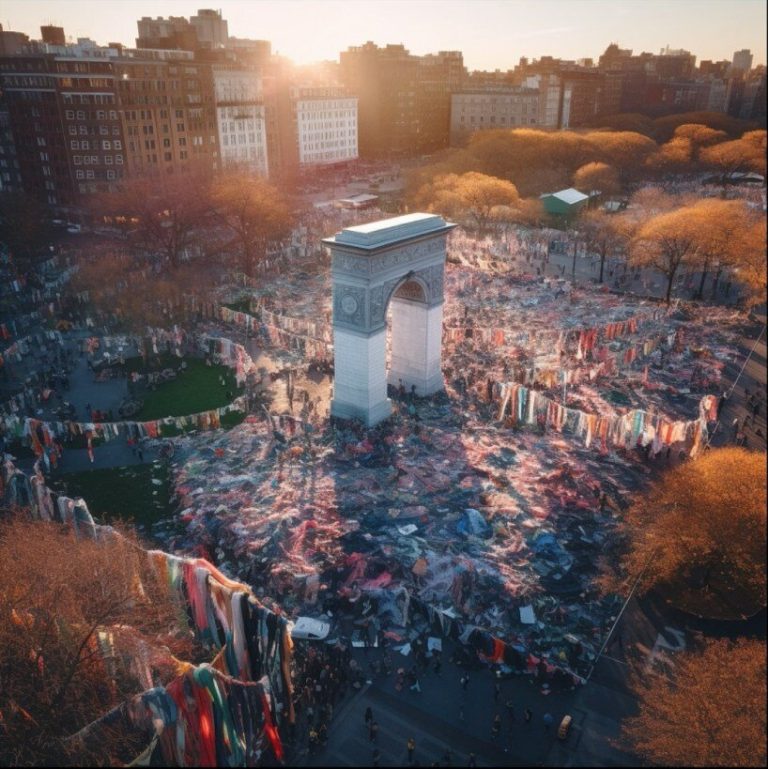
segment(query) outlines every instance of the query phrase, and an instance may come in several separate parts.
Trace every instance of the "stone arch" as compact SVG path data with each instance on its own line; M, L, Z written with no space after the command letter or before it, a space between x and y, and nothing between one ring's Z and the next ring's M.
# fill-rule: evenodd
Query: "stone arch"
M370 426L390 416L391 404L387 397L387 384L398 385L400 379L409 391L414 386L418 395L427 395L442 390L441 345L444 271L447 235L455 225L445 222L440 216L429 214L410 214L346 229L323 241L331 249L332 263L335 377L331 415L341 418L358 418ZM386 311L392 305L392 358L388 379L386 369Z

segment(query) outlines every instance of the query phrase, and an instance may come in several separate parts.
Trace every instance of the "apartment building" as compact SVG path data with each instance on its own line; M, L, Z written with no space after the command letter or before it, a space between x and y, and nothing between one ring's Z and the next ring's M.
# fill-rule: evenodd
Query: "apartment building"
M213 74L216 120L222 167L237 164L248 168L258 175L265 176L269 174L266 115L260 76L252 70L233 69L222 65L214 65Z
M330 87L293 87L291 91L291 101L299 166L303 167L347 162L358 158L358 100L356 96L350 96L345 89Z

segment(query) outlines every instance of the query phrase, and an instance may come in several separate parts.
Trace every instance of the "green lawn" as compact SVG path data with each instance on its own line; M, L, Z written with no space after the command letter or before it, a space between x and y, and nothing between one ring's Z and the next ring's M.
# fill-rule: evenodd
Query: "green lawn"
M103 469L98 469L66 474L52 479L49 485L71 497L82 496L95 518L105 521L119 519L132 521L147 528L154 522L171 516L174 512L171 502L171 484L167 462L162 462Z
M185 358L188 368L175 380L158 385L156 390L141 390L138 395L144 402L143 409L133 418L137 421L146 421L172 416L182 416L219 408L228 404L242 393L242 388L238 388L234 374L228 367L219 365L207 366L204 361L194 358ZM181 360L173 357L168 359L168 365L177 369ZM126 361L130 369L142 370L132 361ZM221 384L221 377L226 384Z

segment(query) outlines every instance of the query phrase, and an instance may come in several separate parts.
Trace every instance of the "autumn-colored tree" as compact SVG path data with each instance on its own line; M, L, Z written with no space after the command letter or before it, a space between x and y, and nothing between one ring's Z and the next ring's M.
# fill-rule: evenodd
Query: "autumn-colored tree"
M717 112L696 111L698 112L678 113L653 119L650 136L661 144L669 141L674 135L676 130L683 125L693 124L702 125L714 130L724 132L729 139L739 138L744 132L756 127L755 124Z
M657 151L657 145L653 140L641 134L625 131L605 131L601 132L590 132L583 137L594 148L592 152L593 157L608 164L616 171L620 183L624 188L644 177L644 169L647 158Z
M765 176L766 170L766 130L746 132L740 139L724 142L704 148L701 152L701 161L716 173L725 195L728 186L733 183L738 174L749 172L756 172Z
M768 302L768 288L767 284L768 272L766 234L766 218L761 216L751 223L740 239L742 247L737 254L738 280L746 292L745 302L748 307Z
M598 282L603 284L605 263L609 255L615 254L617 250L625 244L626 240L620 228L616 216L598 209L583 213L579 221L579 228L587 248L598 255L600 259L599 275Z
M241 270L247 274L251 274L257 261L264 256L269 245L284 238L290 231L292 217L288 203L278 189L265 180L246 171L229 170L215 178L212 190L212 201L219 219L231 231L239 248Z
M639 498L626 515L623 528L629 539L629 550L622 563L622 574L631 580L638 578L640 592L658 588L678 606L702 615L733 618L752 614L766 605L766 455L736 447L709 450L695 460L668 471L646 494Z
M715 199L700 200L695 207L697 219L695 234L701 276L697 297L702 298L706 279L712 266L716 264L719 272L726 268L740 268L749 264L749 258L754 251L761 248L763 242L754 240L759 234L755 226L755 216L743 201Z
M452 174L436 178L432 184L425 185L418 193L418 204L433 212L437 212L469 226L474 226L481 230L485 229L496 215L509 220L510 212L517 209L519 202L519 196L514 185L507 181L475 172L460 175Z
M588 192L599 191L606 199L620 192L620 185L615 169L606 163L598 162L591 162L580 167L573 176L574 187Z
M64 739L147 685L136 673L120 664L122 651L138 659L138 646L144 645L144 658L160 681L168 682L175 673L174 657L187 659L194 651L192 637L177 604L170 596L166 585L158 581L133 536L112 536L96 541L79 536L59 524L25 520L17 516L0 523L0 707L0 765L8 765L104 764L111 753L125 747L118 743L99 746L98 756L69 756ZM99 632L113 633L116 640L111 653Z
M734 642L721 639L707 641L702 650L680 653L674 657L674 669L670 678L655 671L634 672L630 680L638 701L639 713L625 720L622 727L623 738L636 753L656 766L730 766L757 767L766 765L766 646L764 641L742 640Z
M665 297L669 305L674 281L681 267L691 265L695 262L699 243L696 231L698 217L694 206L685 206L672 211L661 213L651 218L638 228L630 243L630 262L635 265L650 266L665 276L667 283Z
M178 267L185 251L193 244L196 230L205 224L205 216L211 212L209 193L209 175L201 168L191 168L182 173L156 174L129 178L120 182L118 191L104 196L94 203L97 210L114 221L121 222L134 246L144 251L162 257L170 268Z

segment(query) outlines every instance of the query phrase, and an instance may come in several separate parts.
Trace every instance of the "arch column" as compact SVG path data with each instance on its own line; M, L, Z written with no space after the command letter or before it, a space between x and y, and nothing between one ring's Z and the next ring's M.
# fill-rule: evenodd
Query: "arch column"
M413 284L405 283L392 297L390 304L392 312L392 333L390 366L388 383L397 388L401 380L408 393L414 385L416 394L421 397L443 390L443 381L441 365L442 322L443 301L430 306L424 298L415 298L416 291L403 291Z
M331 415L343 419L358 418L370 427L391 415L391 403L387 397L386 348L386 310L391 300L393 310L392 365L389 381L396 386L400 378L408 390L413 384L420 396L442 390L441 344L444 267L447 235L455 225L446 222L439 216L428 214L412 214L346 229L322 242L330 247L332 256L334 355L335 376Z

